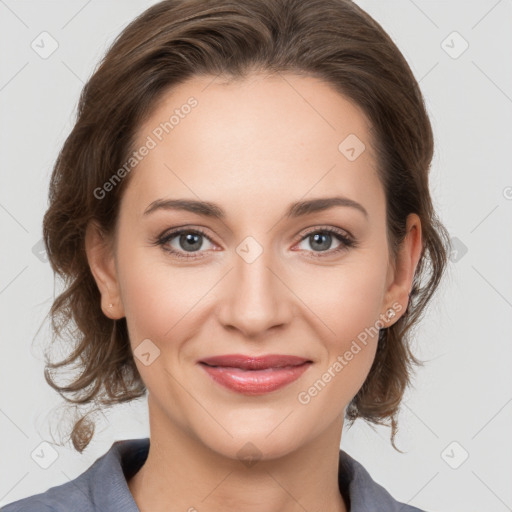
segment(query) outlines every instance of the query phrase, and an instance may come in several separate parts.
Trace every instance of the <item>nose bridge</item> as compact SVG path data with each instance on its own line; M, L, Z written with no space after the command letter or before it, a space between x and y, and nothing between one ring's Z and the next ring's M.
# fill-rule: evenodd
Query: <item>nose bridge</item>
M247 237L236 249L233 259L233 269L226 283L226 291L220 313L220 319L224 326L232 326L243 332L246 337L254 336L270 328L287 322L290 309L290 297L286 287L278 276L280 267L270 246L264 247L252 237Z

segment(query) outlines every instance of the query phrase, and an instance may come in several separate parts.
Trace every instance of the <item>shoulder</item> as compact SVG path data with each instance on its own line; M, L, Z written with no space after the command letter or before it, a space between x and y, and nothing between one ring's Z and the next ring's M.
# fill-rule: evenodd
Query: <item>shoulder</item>
M15 502L5 506L0 509L0 512L55 512L55 510L42 502L34 496L35 497L27 498Z
M89 506L88 508L86 496L81 496L79 488L74 488L72 484L79 480L76 479L67 483L50 488L45 492L24 498L4 506L0 510L0 512L61 512L71 510L78 512L88 512L94 510Z
M57 486L52 487L45 492L24 498L7 505L1 508L0 512L60 512L72 510L79 512L88 512L93 510L91 507L91 499L88 482L91 476L91 467L85 472L81 474L78 478Z
M73 480L51 488L45 492L19 500L1 508L0 512L70 512L95 512L99 510L106 512L122 510L128 512L139 512L129 491L125 475L135 472L145 459L149 448L149 438L119 441L115 442L107 452L96 460L86 471Z
M351 507L350 508L351 512L428 512L412 506L395 500L388 491L374 480L363 466L344 451L340 449L339 464L339 486L342 493L350 498Z

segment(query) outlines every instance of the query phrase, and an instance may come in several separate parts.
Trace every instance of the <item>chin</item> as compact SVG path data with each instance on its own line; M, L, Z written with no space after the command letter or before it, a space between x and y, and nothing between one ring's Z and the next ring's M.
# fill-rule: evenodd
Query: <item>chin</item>
M278 459L284 457L298 449L300 445L295 439L291 442L289 433L282 437L277 435L275 439L269 440L268 435L268 430L260 432L254 432L251 434L246 434L227 439L226 438L215 440L210 437L203 440L207 447L219 455L228 459L237 460L249 467L260 461L269 461Z

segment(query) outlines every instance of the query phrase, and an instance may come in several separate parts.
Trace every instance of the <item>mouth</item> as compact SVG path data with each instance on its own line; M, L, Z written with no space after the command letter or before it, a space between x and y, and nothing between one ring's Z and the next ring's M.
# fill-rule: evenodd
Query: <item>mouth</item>
M280 355L276 354L261 356L248 356L237 354L230 355L214 356L200 360L199 362L214 367L223 367L238 368L244 370L261 370L275 368L283 368L293 366L298 366L311 361L301 357L289 355Z
M270 355L257 357L235 354L207 358L200 360L199 364L215 382L233 391L248 395L261 395L281 388L296 380L313 364L311 360L296 356L284 355Z

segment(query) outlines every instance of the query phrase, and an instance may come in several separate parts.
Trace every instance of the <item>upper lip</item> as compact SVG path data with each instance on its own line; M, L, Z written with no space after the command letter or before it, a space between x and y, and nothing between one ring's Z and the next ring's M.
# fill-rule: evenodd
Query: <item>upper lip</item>
M275 354L260 356L250 356L238 354L231 354L227 355L223 355L210 357L202 359L198 362L207 364L211 366L232 367L248 370L258 370L270 368L277 368L291 366L298 366L311 361L305 358L291 355L283 355Z

